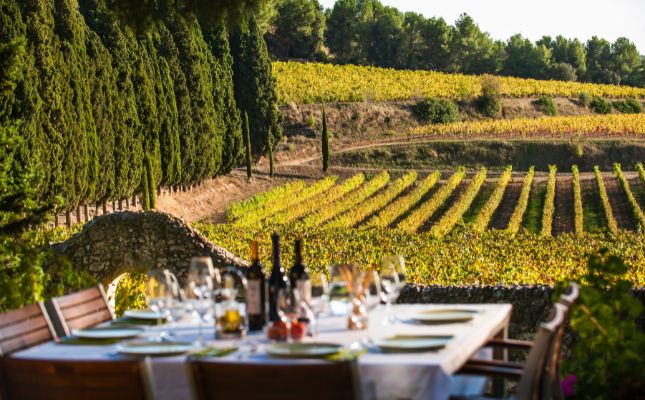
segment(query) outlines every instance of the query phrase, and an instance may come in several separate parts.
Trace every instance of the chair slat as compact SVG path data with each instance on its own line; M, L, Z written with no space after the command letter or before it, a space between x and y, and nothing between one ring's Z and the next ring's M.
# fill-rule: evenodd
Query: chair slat
M0 314L0 330L6 325L14 324L19 321L28 319L36 317L42 315L42 311L38 304L34 304L28 305L22 308L15 310L10 311Z
M14 324L5 325L4 327L0 328L0 341L12 339L13 337L23 335L34 331L43 330L49 330L49 325L45 319L43 319L41 314L41 318L32 318L21 320Z
M36 399L63 399L67 400L82 399L97 399L142 400L151 398L149 371L146 363L135 360L87 361L18 359L10 357L2 360L2 364L4 372L4 382L7 390L8 400L19 399L29 400Z
M22 350L54 339L52 333L49 329L40 329L42 330L33 331L24 335L16 336L11 339L1 342L0 344L2 348L2 354L10 354L20 350Z
M73 305L66 307L61 307L61 310L66 320L72 320L93 313L103 311L107 311L105 302L102 297L85 302Z
M73 293L63 296L57 297L56 300L60 308L63 309L97 299L102 297L101 293L97 287L91 287L93 288L86 289L79 292Z
M48 311L51 316L54 327L59 336L65 336L70 335L72 329L83 329L109 320L114 319L114 314L109 306L104 292L101 286L98 286L75 293L51 299L46 304Z
M75 319L67 320L67 325L71 333L71 329L82 329L94 326L100 323L111 320L111 316L107 310L102 310L76 318Z
M17 310L11 311L0 315L0 356L5 355L48 341L55 339L56 335L42 303L29 305Z

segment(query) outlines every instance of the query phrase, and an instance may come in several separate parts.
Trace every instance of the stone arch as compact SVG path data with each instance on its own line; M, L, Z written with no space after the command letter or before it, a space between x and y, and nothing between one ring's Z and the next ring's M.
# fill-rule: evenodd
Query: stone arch
M154 211L140 212L125 211L96 217L84 226L82 230L66 241L52 245L52 249L55 254L68 260L76 269L89 271L96 279L106 285L125 272L142 271L167 268L175 274L181 282L186 278L192 256L210 256L216 268L231 265L239 267L248 267L248 262L228 251L215 245L180 219L168 214Z

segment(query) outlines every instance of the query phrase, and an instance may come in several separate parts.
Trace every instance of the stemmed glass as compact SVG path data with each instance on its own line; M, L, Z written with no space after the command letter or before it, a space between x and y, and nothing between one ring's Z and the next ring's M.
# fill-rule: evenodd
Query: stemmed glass
M158 316L158 325L161 325L162 321L166 315L168 308L172 302L172 289L166 271L162 270L155 270L147 272L147 280L145 294L146 300L151 310L155 312ZM165 337L164 332L160 332L156 339L160 341Z
M402 289L405 285L405 276L406 272L404 258L400 255L389 255L383 257L381 262L380 281L383 293L386 303L386 323L394 322L394 318L392 315L392 303L397 300Z
M202 326L208 316L212 314L214 309L214 297L221 282L219 271L215 270L210 257L194 257L191 261L191 267L188 276L185 294L189 311L195 311L198 315L199 319L198 330L198 343L203 346L205 343L202 330Z
M168 336L172 338L176 337L175 330L177 325L177 321L185 315L186 306L185 301L184 292L181 288L177 279L173 273L166 269L163 271L167 274L167 278L171 289L171 302L168 306L168 309L166 317L170 325L170 329Z
M363 302L368 312L372 310L381 303L383 295L381 288L381 283L379 275L375 270L369 270L363 272Z
M309 302L309 306L313 314L315 319L312 333L314 336L318 336L319 330L319 322L322 315L329 313L330 293L330 286L327 279L325 270L320 272L310 272L311 292L311 297Z
M329 306L331 315L347 315L351 309L352 295L353 288L348 287L348 280L346 275L347 265L339 264L337 265L331 265L329 268L330 273L329 294Z

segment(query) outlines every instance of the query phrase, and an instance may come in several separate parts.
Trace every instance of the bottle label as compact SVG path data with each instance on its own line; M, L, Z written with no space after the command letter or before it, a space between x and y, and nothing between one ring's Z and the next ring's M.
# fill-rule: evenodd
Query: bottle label
M257 315L261 314L262 310L261 299L261 280L249 280L247 283L246 299L247 305L247 311L248 315Z
M296 282L296 286L300 296L300 299L308 304L310 304L311 300L311 284L310 280L306 279L308 280L297 280Z

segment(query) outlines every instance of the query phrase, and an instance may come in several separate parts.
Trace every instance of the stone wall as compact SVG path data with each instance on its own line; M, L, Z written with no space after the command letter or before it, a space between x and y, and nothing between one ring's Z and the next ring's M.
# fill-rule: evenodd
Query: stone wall
M185 277L189 268L190 260L193 256L211 256L216 267L231 265L242 267L249 266L246 261L215 245L181 220L168 214L157 212L132 212L126 211L97 217L85 225L81 231L65 242L53 245L52 249L57 255L66 257L76 268L87 270L100 281L107 284L124 272L169 268L181 281Z

